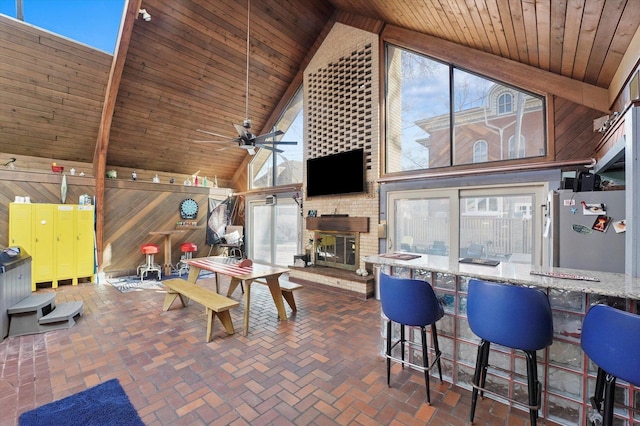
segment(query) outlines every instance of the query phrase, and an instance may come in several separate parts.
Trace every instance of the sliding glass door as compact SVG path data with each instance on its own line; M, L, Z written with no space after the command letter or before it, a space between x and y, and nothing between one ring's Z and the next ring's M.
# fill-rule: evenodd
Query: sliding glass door
M451 238L456 235L457 221L457 192L449 190L440 190L424 191L402 191L389 193L389 217L388 228L393 231L387 241L387 251L401 251L428 254L448 255L452 249L457 253L457 242Z
M526 184L528 185L495 186L430 190L420 190L389 192L387 202L389 235L387 241L387 251L404 251L413 253L446 256L453 258L467 257L482 258L538 265L543 261L542 231L542 210L547 192L545 184Z
M298 254L301 228L301 223L298 205L291 197L278 196L275 204L267 205L264 199L249 201L249 237L248 257L257 262L286 267L293 264L294 255Z

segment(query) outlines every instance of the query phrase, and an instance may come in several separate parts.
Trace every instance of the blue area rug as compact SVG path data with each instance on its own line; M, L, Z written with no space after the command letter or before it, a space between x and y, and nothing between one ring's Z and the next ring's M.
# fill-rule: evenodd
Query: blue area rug
M94 387L54 402L42 406L31 411L23 413L19 418L19 426L59 426L104 425L133 426L144 425L137 412L130 402L128 396L120 385L118 379L113 379Z

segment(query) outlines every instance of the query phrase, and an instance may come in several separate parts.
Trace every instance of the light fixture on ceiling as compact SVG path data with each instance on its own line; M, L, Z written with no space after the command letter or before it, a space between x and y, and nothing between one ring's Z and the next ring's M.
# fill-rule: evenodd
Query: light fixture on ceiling
M146 9L139 9L139 10L138 14L142 14L142 18L147 22L151 20L151 16L147 11Z

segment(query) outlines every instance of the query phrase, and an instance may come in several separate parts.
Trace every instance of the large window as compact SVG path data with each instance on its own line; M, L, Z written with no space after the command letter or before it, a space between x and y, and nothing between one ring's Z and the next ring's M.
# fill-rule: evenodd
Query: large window
M298 145L275 145L276 148L283 152L278 152L266 149L260 149L251 161L249 168L250 180L250 188L255 189L299 183L303 180L302 174L303 130L303 112L302 91L300 88L272 130L279 130L285 133L274 139L281 141L295 141Z
M386 106L386 160L385 169L387 173L523 158L546 156L546 140L544 102L541 97L453 66L395 46L386 45ZM479 145L477 141L483 141L485 145Z

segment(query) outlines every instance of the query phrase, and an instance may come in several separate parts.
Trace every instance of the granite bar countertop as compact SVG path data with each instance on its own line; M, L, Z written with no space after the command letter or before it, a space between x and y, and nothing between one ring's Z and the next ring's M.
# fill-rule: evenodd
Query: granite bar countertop
M543 267L507 262L500 262L498 266L493 266L459 263L457 259L450 258L446 256L425 255L409 260L403 260L376 255L364 257L365 261L372 264L415 269L419 269L493 281L500 281L524 285L569 291L640 300L640 278L634 278L626 274L550 267ZM582 276L599 280L595 281L550 277L530 274L533 272L549 272Z

